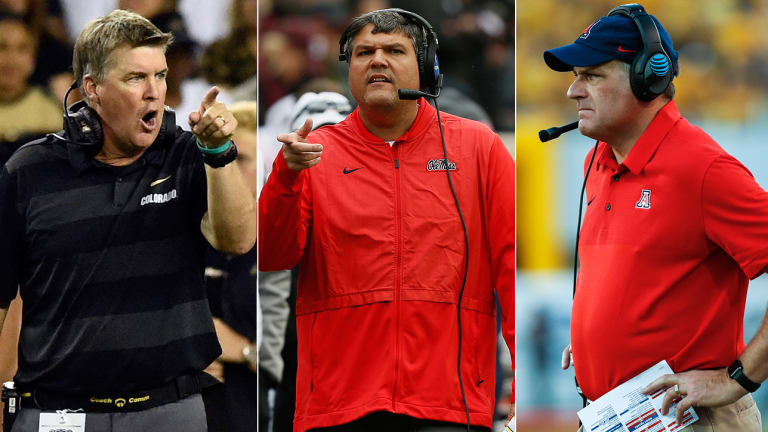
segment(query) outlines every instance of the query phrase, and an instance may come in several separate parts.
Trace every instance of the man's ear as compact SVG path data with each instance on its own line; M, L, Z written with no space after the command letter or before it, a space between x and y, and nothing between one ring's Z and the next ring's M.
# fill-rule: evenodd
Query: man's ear
M100 102L97 89L98 86L92 76L86 74L83 78L83 84L82 88L89 101L91 106L97 106Z

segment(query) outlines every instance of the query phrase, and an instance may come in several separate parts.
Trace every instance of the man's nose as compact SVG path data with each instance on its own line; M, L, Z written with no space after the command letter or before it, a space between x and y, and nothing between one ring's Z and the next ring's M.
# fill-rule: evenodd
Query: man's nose
M373 54L371 61L371 65L375 67L388 67L388 61L383 49L376 49Z
M145 98L150 100L154 100L159 98L160 90L160 84L159 80L153 77L147 80L147 87L145 90Z
M573 99L577 99L586 97L585 88L582 81L577 77L569 87L567 91L567 97Z

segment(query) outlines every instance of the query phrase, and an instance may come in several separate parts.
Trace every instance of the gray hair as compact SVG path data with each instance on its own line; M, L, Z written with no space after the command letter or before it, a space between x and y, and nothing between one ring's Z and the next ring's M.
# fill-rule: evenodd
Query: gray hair
M669 100L673 100L676 92L675 87L673 81L670 81L669 85L667 87L663 93L663 95L669 99ZM629 74L631 70L631 64L622 61L624 68L627 72Z
M368 24L373 24L374 27L371 33L387 33L400 32L410 37L414 50L418 54L419 48L423 45L425 37L424 30L420 25L416 24L399 13L391 10L376 10L362 15L354 19L345 32L349 35L344 47L344 52L348 63L351 59L351 55L354 43L354 38L360 30Z
M156 46L161 47L165 50L173 42L173 36L169 33L164 33L148 20L140 15L129 11L117 9L106 15L89 22L78 37L74 47L73 62L74 76L83 96L87 99L86 93L82 91L83 77L88 74L97 82L102 81L111 65L111 55L113 51L124 46L132 48L143 46Z

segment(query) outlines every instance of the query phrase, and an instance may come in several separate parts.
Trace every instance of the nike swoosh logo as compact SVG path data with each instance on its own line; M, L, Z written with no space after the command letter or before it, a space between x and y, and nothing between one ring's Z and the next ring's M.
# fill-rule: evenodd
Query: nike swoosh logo
M594 197L590 199L589 199L587 204L588 206L593 202L596 197L596 196Z
M166 177L161 179L156 180L150 183L150 187L153 187L159 184L164 182L172 177L172 175L170 175Z
M617 46L619 47L617 48L619 52L628 53L638 52L636 51L638 50L631 50L625 49L621 46Z
M362 168L363 167L358 167L360 168L357 168L349 170L345 168L344 169L343 173L346 174L348 174L358 170Z

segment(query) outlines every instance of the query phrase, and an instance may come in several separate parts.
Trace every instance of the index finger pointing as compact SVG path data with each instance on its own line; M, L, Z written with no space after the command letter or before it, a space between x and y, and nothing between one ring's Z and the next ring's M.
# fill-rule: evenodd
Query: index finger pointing
M313 121L309 116L305 121L301 128L300 128L295 132L302 138L306 138L308 135L312 130Z
M201 102L201 107L205 110L215 103L217 97L220 91L217 86L213 86L208 91Z

